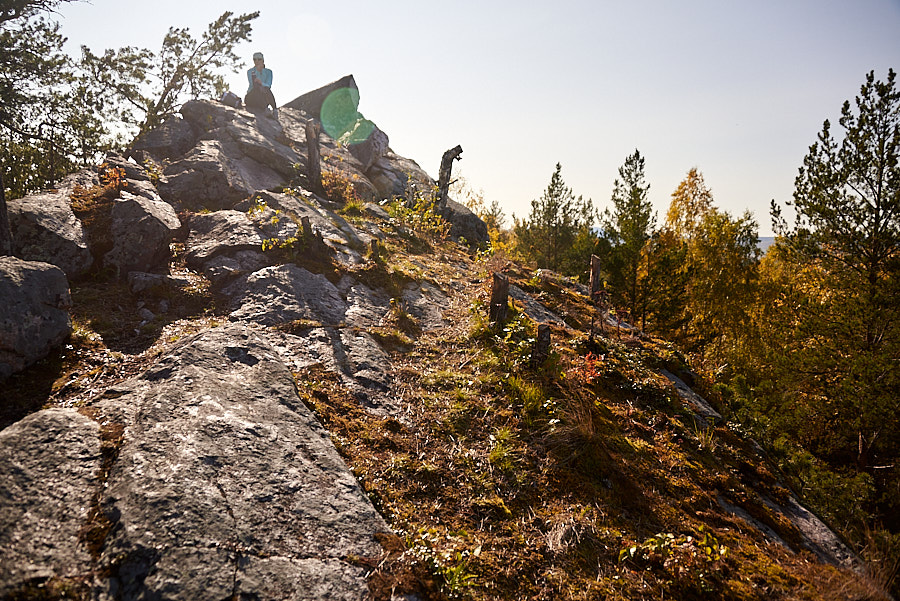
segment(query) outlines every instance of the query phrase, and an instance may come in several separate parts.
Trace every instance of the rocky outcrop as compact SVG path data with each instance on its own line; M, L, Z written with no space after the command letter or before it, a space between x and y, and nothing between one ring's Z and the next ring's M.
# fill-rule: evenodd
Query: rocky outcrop
M218 257L233 257L241 252L250 252L257 253L261 248L263 240L258 231L246 213L232 210L193 215L190 221L190 233L187 243L188 251L185 258L189 267L208 272L211 268L211 261Z
M124 278L130 270L152 271L166 266L169 255L169 245L181 225L173 208L163 201L152 184L145 168L118 155L110 155L101 169L85 169L64 179L57 188L10 202L10 220L15 246L15 255L27 260L48 262L60 267L70 279L76 279L97 265L111 269ZM104 188L98 170L107 173L112 169L119 169L124 174L120 190ZM83 206L77 214L84 216L89 213L93 218L81 222L72 206L73 196L81 198Z
M141 134L132 145L132 151L137 152L143 151L158 160L167 159L181 156L188 152L196 143L198 136L198 132L192 124L180 116L176 115L166 120L161 126L155 129Z
M335 91L343 89L350 89L357 90L358 95L358 88L353 75L347 75L339 79L315 90L306 93L283 105L285 107L301 111L310 117L316 119L320 119L321 108L326 98Z
M439 209L441 216L451 224L449 235L455 239L463 239L470 244L480 244L489 241L488 230L486 224L468 208L448 198L446 205Z
M112 206L110 232L113 242L113 248L103 256L104 266L110 267L123 277L130 271L150 271L166 267L170 256L170 243L182 224L170 204L162 201L158 196L151 198L136 195L123 190Z
M100 425L68 409L41 411L0 433L0 494L0 594L25 591L52 578L73 585L93 580L93 598L100 600L164 599L364 599L367 593L365 571L347 558L378 558L383 552L374 535L389 531L337 453L325 431L297 395L293 377L272 346L246 326L235 324L206 331L189 339L140 376L117 386L88 411Z
M62 270L47 263L22 261L16 257L0 257L0 360L0 380L43 358L62 343L71 331L71 322L67 311L71 304L68 282Z
M179 152L158 150L151 136L139 139L132 151L136 154L147 153L157 160L169 159L159 186L161 196L176 207L192 210L228 210L262 191L274 192L288 186L304 192L307 154L306 124L311 120L321 121L320 148L330 158L327 168L351 182L363 201L381 200L396 197L408 199L418 194L429 198L435 185L434 180L415 162L397 155L390 150L388 135L358 112L359 92L351 75L285 104L279 109L278 119L208 101L190 101L181 108L182 120L167 122L165 136L181 131L179 150L191 139L191 132L198 132L195 143ZM487 241L487 229L481 220L465 207L451 201L443 211L445 218L453 224L452 237L462 237L474 244Z
M322 274L314 274L293 264L284 264L265 268L240 278L224 290L224 294L230 299L233 310L230 317L236 320L250 321L266 325L281 324L299 320L311 321L329 325L337 325L342 323L347 307L338 290Z
M285 185L297 175L294 167L302 159L289 144L278 121L246 111L207 101L189 101L181 109L184 119L203 134L197 144L169 164L164 171L165 180L160 184L160 194L168 201L180 207L196 210L203 208L215 210L232 208L236 202L248 197L257 191L270 189Z
M77 219L71 207L69 196L70 188L53 189L7 202L10 226L13 236L13 254L25 260L51 263L61 268L69 278L74 279L86 273L92 266L93 260L82 223Z

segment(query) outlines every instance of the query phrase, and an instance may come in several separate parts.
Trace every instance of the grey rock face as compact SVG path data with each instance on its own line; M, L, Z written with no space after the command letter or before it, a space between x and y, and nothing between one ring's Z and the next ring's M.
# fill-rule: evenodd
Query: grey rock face
M407 310L417 321L422 330L427 331L438 329L444 326L443 312L448 302L447 296L436 286L428 282L423 282L417 285L410 284L403 291L402 298Z
M367 174L376 188L381 199L396 197L405 197L409 186L414 186L421 194L430 194L437 182L430 177L415 161L400 156L388 150L369 167Z
M538 323L552 323L559 326L568 327L563 319L556 314L546 308L518 286L511 284L509 287L509 293L510 297L522 303L524 307L524 313L530 318Z
M382 552L373 535L389 530L356 483L313 414L299 401L291 374L269 345L244 326L232 325L207 331L189 340L132 383L127 395L101 403L106 419L126 424L124 442L109 477L102 507L115 522L97 566L111 577L101 583L99 599L215 599L234 598L283 599L364 599L367 591L363 571L345 562L347 556L376 557Z
M172 207L157 197L153 199L123 191L113 205L111 212L111 232L114 243L112 249L104 255L104 265L111 267L124 277L130 271L151 271L165 266L170 255L169 246L176 231L181 227L181 223Z
M136 151L145 151L157 159L168 159L180 157L189 151L197 141L197 130L187 121L178 116L172 116L158 128L143 134L134 142L132 149Z
M253 251L261 249L263 240L258 231L246 213L230 210L224 210L211 213L193 215L190 220L190 234L187 242L188 252L186 256L187 263L190 267L202 269L208 261L220 255L232 255L240 251Z
M355 142L349 145L349 151L362 165L364 171L368 171L377 160L382 157L389 147L389 137L375 125L364 141Z
M291 101L284 104L283 106L294 109L303 111L311 117L319 119L322 105L324 101L330 94L336 90L347 88L358 90L355 80L352 75L348 75L317 89L309 92Z
M447 221L451 223L450 236L457 239L464 238L471 244L479 244L489 241L487 226L483 221L468 208L448 198L447 205L440 210L441 214Z
M160 194L167 200L188 208L229 209L237 202L258 191L285 185L296 173L293 166L301 161L300 156L289 146L278 121L213 102L201 101L189 101L181 109L184 119L196 129L204 132L202 139L180 160L174 162L165 169L166 182L160 186Z
M678 395L701 422L704 427L708 425L714 426L722 421L723 417L710 405L708 401L696 393L679 378L667 370L664 369L659 372L672 382Z
M160 184L159 191L162 198L174 205L193 210L208 209L212 210L229 209L237 202L249 196L260 186L264 188L269 184L283 181L272 170L261 166L254 174L252 181L248 181L248 169L244 169L242 165L235 166L219 140L201 140L184 158L166 167L164 171L166 181Z
M230 316L233 320L249 321L265 325L271 325L299 320L311 320L326 325L335 325L343 321L347 306L336 287L320 274L314 274L292 263L264 268L248 276L243 276L225 288L223 293L231 299L232 312Z
M359 251L365 247L371 238L367 233L361 232L339 215L322 207L315 199L261 191L254 199L255 206L267 207L260 211L253 211L252 219L265 237L281 240L297 235L297 225L304 217L309 219L311 228L320 234L324 242L335 254L335 258L343 264L352 265L363 262ZM251 207L251 202L238 204L237 208ZM274 214L275 210L280 211L279 215Z
M319 365L338 375L345 386L369 412L381 416L399 416L399 400L391 392L392 383L390 358L368 333L347 329L329 328L311 328L294 335L275 331L267 333L267 338L273 346L289 359L291 368L297 370Z
M76 278L89 270L93 262L82 225L72 211L67 188L31 195L8 202L8 213L13 239L13 253L24 260L46 262L59 266L69 278Z
M390 300L387 295L378 291L374 291L365 285L353 282L347 282L347 300L348 308L345 314L346 322L351 326L362 328L379 326L390 310Z
M71 323L67 310L71 305L68 282L62 269L46 263L23 261L14 257L0 257L0 381L46 356L52 349L60 345L71 332Z
M0 597L4 598L25 586L52 578L70 578L89 573L91 558L87 548L80 539L80 532L87 521L92 502L100 484L97 478L100 467L100 438L98 424L74 411L65 409L48 409L31 415L0 432L0 549Z

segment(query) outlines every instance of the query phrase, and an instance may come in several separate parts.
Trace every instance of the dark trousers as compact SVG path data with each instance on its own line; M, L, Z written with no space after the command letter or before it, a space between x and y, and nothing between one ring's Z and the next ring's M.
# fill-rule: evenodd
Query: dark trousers
M274 110L276 107L276 103L270 88L256 85L245 97L244 102L248 109L253 109L264 110L270 105Z

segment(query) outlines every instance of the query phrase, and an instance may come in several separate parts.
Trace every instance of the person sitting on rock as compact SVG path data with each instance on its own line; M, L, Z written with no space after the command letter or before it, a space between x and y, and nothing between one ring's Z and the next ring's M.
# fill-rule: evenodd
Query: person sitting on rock
M277 112L276 103L271 88L273 78L273 74L271 70L265 67L264 57L262 53L257 52L253 54L254 67L248 70L247 75L248 76L249 88L244 100L246 107L251 110L266 110L271 104L272 110L272 117L277 119Z

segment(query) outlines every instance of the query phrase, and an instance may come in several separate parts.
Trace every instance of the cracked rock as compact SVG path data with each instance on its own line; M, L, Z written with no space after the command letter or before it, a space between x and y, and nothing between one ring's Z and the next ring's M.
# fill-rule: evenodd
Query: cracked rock
M277 357L273 348L244 325L232 324L194 336L129 385L127 395L103 401L100 407L107 419L125 424L124 441L109 476L103 508L115 525L103 549L99 568L112 575L102 583L100 599L358 599L366 597L365 572L345 561L347 556L378 557L382 550L373 535L389 531L337 453L325 431L297 395L290 371Z

